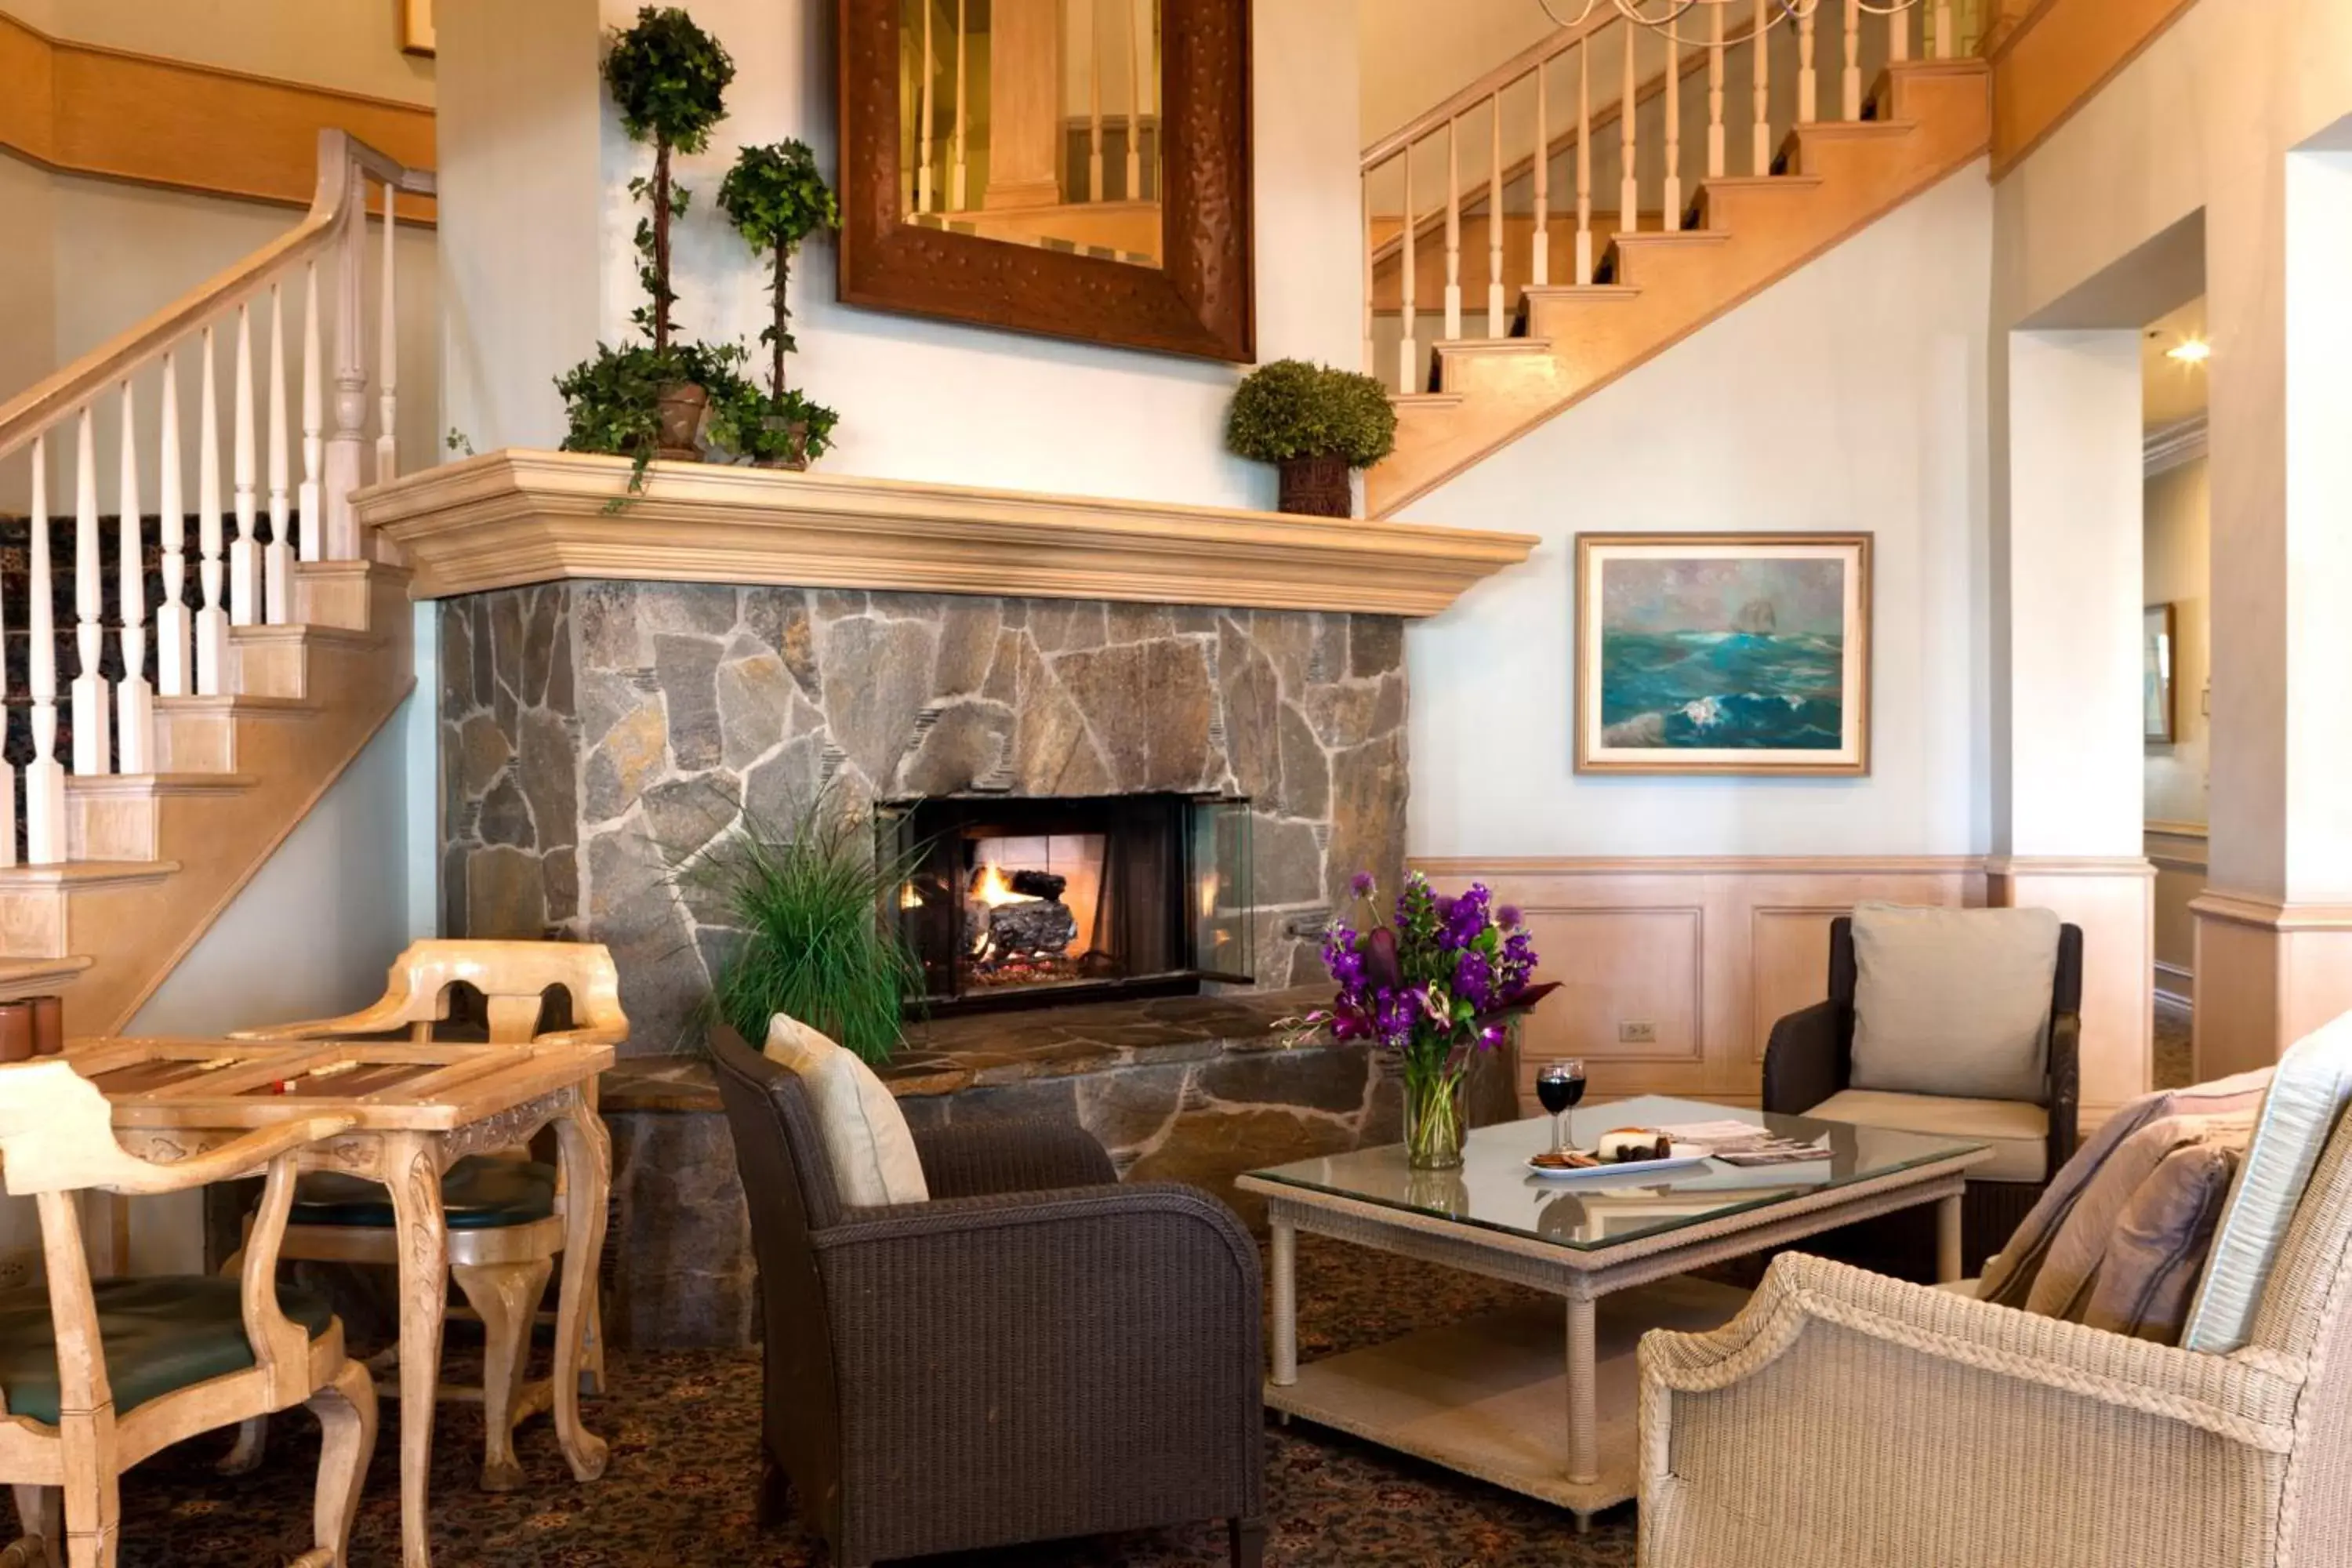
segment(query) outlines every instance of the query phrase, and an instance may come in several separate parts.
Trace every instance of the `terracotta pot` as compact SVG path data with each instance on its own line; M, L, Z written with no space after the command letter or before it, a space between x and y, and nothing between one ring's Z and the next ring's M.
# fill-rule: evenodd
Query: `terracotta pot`
M783 431L789 436L789 455L782 458L763 458L755 460L755 466L767 468L804 471L808 465L806 444L808 426L805 420L786 421L773 416L761 418L762 428L768 432Z
M20 1062L31 1059L36 1053L35 1020L32 1005L28 1000L0 1001L0 1062Z
M33 1019L35 1055L44 1056L62 1054L66 1046L61 998L51 994L29 998Z
M1278 509L1285 513L1340 518L1352 515L1350 469L1345 458L1334 456L1292 458L1280 463Z
M657 457L667 460L699 461L702 456L699 445L700 430L708 413L709 395L705 388L694 383L678 383L664 387L658 395L659 429Z

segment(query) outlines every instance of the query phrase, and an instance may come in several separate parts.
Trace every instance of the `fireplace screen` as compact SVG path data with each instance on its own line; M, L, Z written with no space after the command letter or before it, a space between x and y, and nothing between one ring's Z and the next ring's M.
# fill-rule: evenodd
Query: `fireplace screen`
M888 804L879 817L886 851L893 849L913 868L898 896L898 918L922 970L924 994L918 1004L933 1012L1032 1005L1116 995L1190 993L1206 980L1246 984L1252 979L1250 817L1246 800L1168 795L1065 799L943 797Z

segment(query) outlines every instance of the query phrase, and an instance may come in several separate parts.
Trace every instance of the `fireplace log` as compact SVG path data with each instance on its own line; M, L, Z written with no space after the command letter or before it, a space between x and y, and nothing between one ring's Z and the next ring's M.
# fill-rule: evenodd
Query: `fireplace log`
M1057 954L1066 952L1078 935L1075 916L1066 904L1042 900L997 905L987 911L987 924L992 955L1020 953Z
M1068 884L1066 877L1046 871L1032 869L1018 869L1011 874L1009 885L1013 893L1050 900L1058 900Z

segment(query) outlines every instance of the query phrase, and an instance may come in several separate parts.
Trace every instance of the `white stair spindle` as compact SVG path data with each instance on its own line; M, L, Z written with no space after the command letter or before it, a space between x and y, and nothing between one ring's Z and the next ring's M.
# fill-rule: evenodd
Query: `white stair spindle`
M111 703L100 667L103 646L100 528L92 412L88 405L81 409L78 429L76 473L76 643L79 671L70 684L73 770L77 775L99 775L110 771L109 736Z
M1937 0L1935 17L1934 58L1940 59L1950 59L1956 52L1951 0Z
M1910 7L1896 5L1886 12L1888 34L1888 59L1898 63L1910 58Z
M302 479L299 492L299 553L302 562L320 561L325 521L322 510L323 415L324 390L317 263L306 264L301 404L302 431Z
M291 512L289 436L285 363L286 347L281 286L273 282L269 291L270 331L268 350L268 473L270 540L263 549L263 617L266 624L284 624L290 618Z
M366 226L359 212L347 212L344 217L334 289L337 363L333 395L333 426L327 444L324 466L324 505L328 526L322 554L331 562L361 558L359 529L350 498L360 486L368 380L362 309Z
M1798 93L1798 120L1800 123L1815 123L1818 120L1818 79L1815 62L1816 37L1816 15L1820 0L1815 0L1815 4L1799 12L1796 18L1799 58Z
M1487 336L1497 340L1507 334L1505 321L1503 174L1501 145L1501 98L1499 89L1491 98L1490 157L1487 201L1488 249Z
M1769 119L1769 34L1771 0L1756 0L1753 35L1751 39L1754 118L1750 174L1761 177L1772 172L1772 141Z
M228 546L229 612L231 626L255 625L259 613L258 500L256 488L257 461L250 300L238 305L233 404L232 472L238 537Z
M1417 393L1417 289L1416 218L1413 198L1413 145L1409 140L1402 153L1404 186L1401 258L1401 331L1398 381L1400 394Z
M1088 45L1087 52L1088 72L1089 140L1087 200L1097 203L1107 200L1104 178L1103 130L1101 94L1102 30L1100 25L1100 0L1087 0L1085 11L1088 23Z
M204 331L199 413L198 494L200 608L195 616L195 691L201 695L219 695L226 690L227 617L223 600L225 568L217 384L214 328L208 324Z
M1711 19L1711 40L1708 57L1708 87L1707 177L1719 179L1727 174L1726 88L1725 5L1716 5L1708 7Z
M1121 0L1129 37L1129 93L1125 155L1124 199L1132 203L1144 199L1141 174L1141 118L1145 75L1144 59L1147 44L1144 26L1137 21L1136 0ZM1148 10L1152 0L1141 0Z
M1842 75L1842 98L1843 118L1849 121L1859 121L1863 116L1862 80L1860 67L1860 47L1862 26L1860 0L1845 0L1843 69Z
M1577 226L1575 247L1575 281L1578 286L1591 286L1594 277L1594 252L1591 221L1592 207L1591 130L1590 76L1591 38L1589 34L1577 44L1579 79L1576 172Z
M1621 148L1620 234L1633 234L1639 230L1637 167L1638 163L1638 91L1636 34L1641 30L1629 22L1620 25L1624 37L1622 85L1618 115Z
M59 864L68 858L63 764L55 756L57 731L57 683L50 530L47 494L47 460L45 438L37 437L32 447L27 673L31 708L29 716L34 757L26 773L26 861L34 865Z
M1533 229L1530 259L1530 281L1537 288L1549 284L1549 181L1550 161L1548 92L1549 59L1536 68L1536 137L1532 169L1533 189Z
M935 117L935 93L936 60L933 34L934 0L923 0L922 75L919 108L917 188L917 211L927 214L934 209L935 185L932 161L932 137Z
M1445 219L1445 247L1446 279L1444 297L1444 342L1459 341L1462 336L1462 308L1459 161L1458 153L1458 119L1449 119L1446 131L1447 191Z
M957 0L956 45L955 118L952 137L952 165L949 205L951 211L968 210L968 150L969 117L967 0Z
M1681 88L1680 49L1673 35L1666 37L1666 67L1664 80L1664 179L1662 206L1666 231L1679 231L1683 226L1680 110Z
M1365 374L1377 377L1379 372L1375 338L1376 318L1376 280L1375 245L1370 178L1361 183L1360 206L1364 251L1362 331L1362 367Z
M375 481L381 485L398 478L397 431L397 304L395 237L396 233L395 186L387 181L384 189L384 211L380 293L378 402L379 432L376 443Z
M119 649L124 672L117 686L116 769L122 774L141 774L152 772L152 689L145 675L146 637L143 533L136 446L135 409L132 383L123 381L121 397L121 458L119 473Z
M184 601L185 584L184 540L184 457L180 428L175 355L168 353L163 356L160 420L159 510L162 595L154 618L157 642L157 692L164 696L183 696L190 692L190 619Z

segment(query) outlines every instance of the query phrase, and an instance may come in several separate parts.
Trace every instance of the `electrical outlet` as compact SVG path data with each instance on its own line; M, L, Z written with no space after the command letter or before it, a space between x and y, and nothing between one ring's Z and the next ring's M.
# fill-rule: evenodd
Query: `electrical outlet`
M33 1247L25 1247L0 1252L0 1290L21 1289L38 1283L43 1276L41 1250Z
M1657 1027L1653 1020L1621 1020L1618 1026L1618 1041L1622 1044L1654 1044L1657 1040Z

